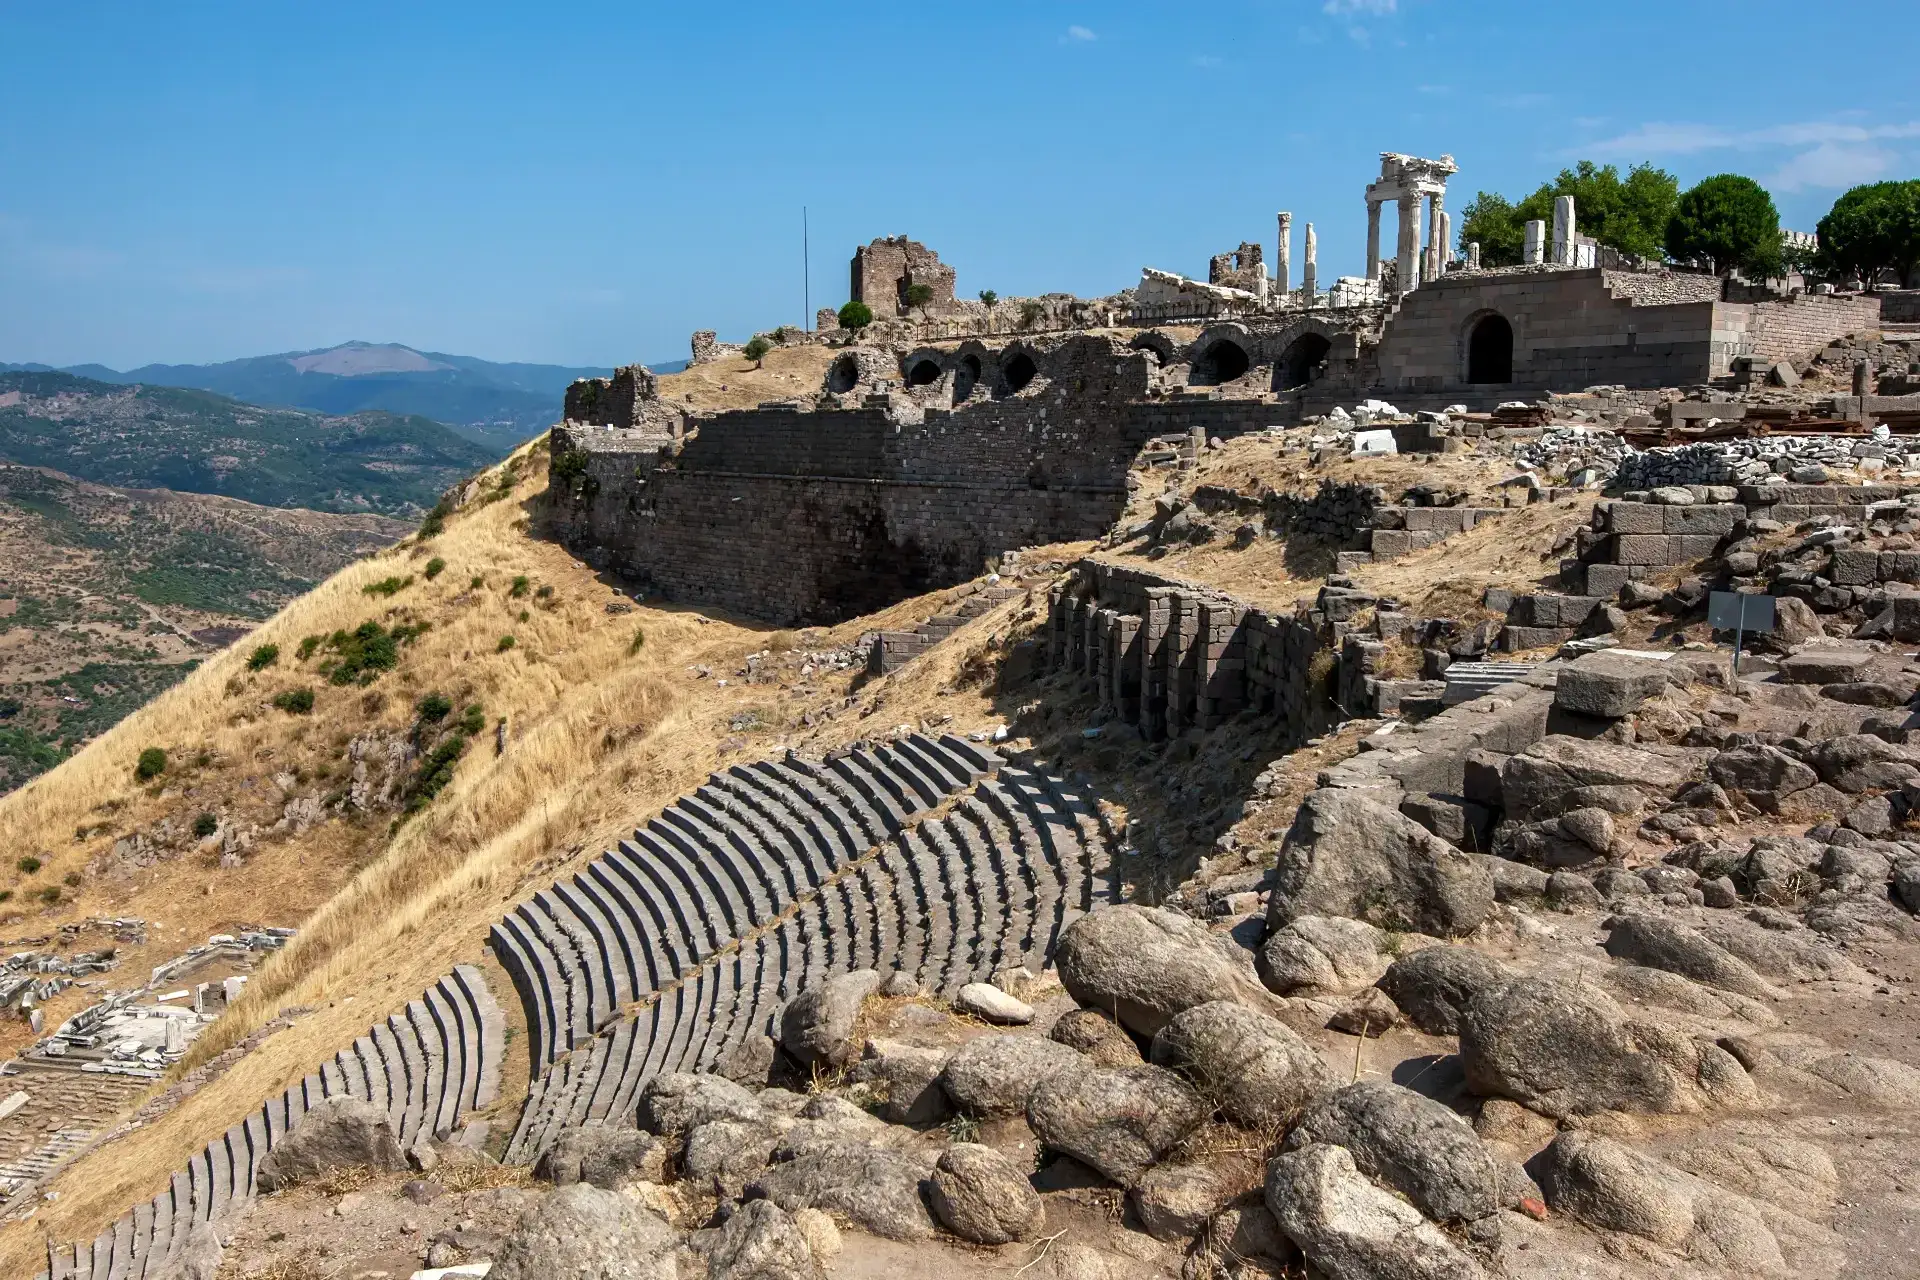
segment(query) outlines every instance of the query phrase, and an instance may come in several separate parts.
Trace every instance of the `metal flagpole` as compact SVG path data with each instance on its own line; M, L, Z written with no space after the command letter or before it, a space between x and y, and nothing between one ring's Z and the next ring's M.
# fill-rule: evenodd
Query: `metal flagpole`
M810 305L810 272L807 209L803 204L803 329L810 332L812 328L812 317Z

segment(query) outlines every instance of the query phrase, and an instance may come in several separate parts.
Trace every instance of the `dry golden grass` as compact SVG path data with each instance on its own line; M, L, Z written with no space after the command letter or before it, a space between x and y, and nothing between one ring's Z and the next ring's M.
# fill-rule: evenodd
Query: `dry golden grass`
M662 399L693 408L717 410L753 408L763 402L815 396L822 390L826 371L840 351L835 348L807 345L777 348L769 352L759 368L743 356L731 356L659 378L659 393Z

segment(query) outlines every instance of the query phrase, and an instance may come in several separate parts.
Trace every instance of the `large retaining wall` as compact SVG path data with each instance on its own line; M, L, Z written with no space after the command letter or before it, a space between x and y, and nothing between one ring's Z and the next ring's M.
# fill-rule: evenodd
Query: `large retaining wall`
M135 1207L91 1242L52 1250L49 1280L134 1280L163 1274L197 1225L216 1221L252 1197L260 1164L275 1145L299 1126L309 1109L328 1097L352 1096L385 1108L403 1149L421 1138L453 1134L466 1114L489 1105L498 1093L506 1024L479 970L464 964L398 1013L377 1024L334 1058L216 1138L152 1200Z
M1107 833L1090 798L1043 774L1007 765L988 749L957 739L914 737L818 763L796 756L732 767L671 806L617 849L517 907L496 927L490 940L526 1006L533 1086L506 1158L531 1162L568 1126L592 1122L631 1125L643 1084L662 1072L714 1069L753 1036L766 1035L784 1002L832 973L867 968L905 971L945 996L1005 968L1046 963L1063 928L1098 902L1111 899Z

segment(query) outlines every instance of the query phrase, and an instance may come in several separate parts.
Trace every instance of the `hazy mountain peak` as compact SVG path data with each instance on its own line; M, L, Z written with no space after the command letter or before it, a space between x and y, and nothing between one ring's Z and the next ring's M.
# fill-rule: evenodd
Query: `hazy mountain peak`
M415 373L449 370L454 366L433 360L414 349L395 343L376 344L352 340L331 348L289 357L288 362L300 373L315 373L349 377L374 374Z

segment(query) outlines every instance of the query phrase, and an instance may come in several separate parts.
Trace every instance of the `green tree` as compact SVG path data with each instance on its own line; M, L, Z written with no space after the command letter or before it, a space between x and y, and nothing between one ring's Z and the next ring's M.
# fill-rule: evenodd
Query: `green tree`
M1782 268L1781 239L1778 212L1769 194L1756 181L1740 175L1724 174L1704 179L1679 198L1665 234L1665 251L1676 261L1705 259L1720 276L1739 268L1756 275L1777 275Z
M844 328L857 331L866 327L873 322L872 310L865 303L858 301L849 301L840 308L837 314L840 325Z
M1497 193L1481 191L1463 208L1459 237L1462 244L1477 242L1481 245L1480 258L1483 267L1515 266L1523 262L1524 228L1513 204Z
M931 286L923 283L910 283L904 291L904 299L908 307L921 309L924 319L927 313L926 309L934 299L934 291Z
M165 751L157 747L149 747L142 750L138 756L135 773L139 781L146 781L158 776L165 771L168 762Z
M774 348L774 344L764 335L754 335L743 349L743 355L754 362L756 368L762 367L765 356Z
M1623 179L1616 167L1582 160L1572 169L1562 169L1553 182L1544 184L1516 204L1495 193L1481 192L1464 208L1460 243L1480 242L1483 266L1506 266L1520 264L1524 255L1524 226L1530 220L1552 223L1554 200L1561 195L1574 197L1576 232L1628 254L1655 259L1661 256L1664 234L1679 195L1675 176L1648 164L1634 165Z
M979 292L978 296L983 305L990 308L997 302L998 298L997 292L991 289L984 289Z
M1819 266L1836 275L1858 275L1872 289L1882 271L1891 270L1905 283L1920 272L1920 180L1879 182L1855 187L1843 194L1817 225Z

